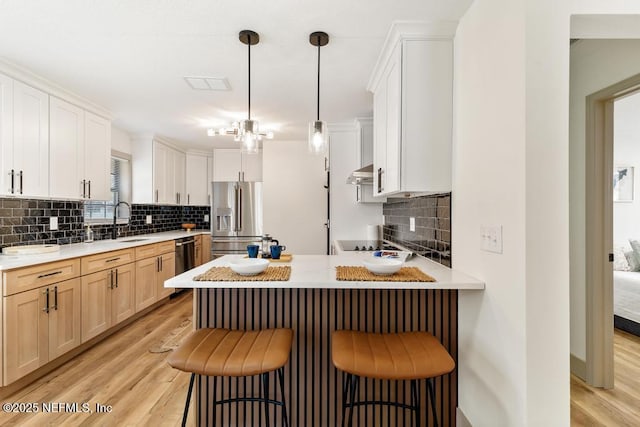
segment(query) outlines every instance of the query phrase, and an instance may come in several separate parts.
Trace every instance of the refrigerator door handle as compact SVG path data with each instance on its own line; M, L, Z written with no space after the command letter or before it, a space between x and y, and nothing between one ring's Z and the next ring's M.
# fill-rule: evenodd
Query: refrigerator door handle
M238 210L239 224L238 231L242 231L243 227L242 219L243 217L243 191L241 186L240 185L239 190L238 204L239 208Z
M239 217L238 213L239 211L239 189L237 185L235 185L234 188L234 231L237 232L239 231Z

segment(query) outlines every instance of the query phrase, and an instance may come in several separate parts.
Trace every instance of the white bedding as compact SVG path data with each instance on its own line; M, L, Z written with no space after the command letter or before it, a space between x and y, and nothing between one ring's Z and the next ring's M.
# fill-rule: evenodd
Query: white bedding
M614 314L627 319L640 323L640 272L614 271Z

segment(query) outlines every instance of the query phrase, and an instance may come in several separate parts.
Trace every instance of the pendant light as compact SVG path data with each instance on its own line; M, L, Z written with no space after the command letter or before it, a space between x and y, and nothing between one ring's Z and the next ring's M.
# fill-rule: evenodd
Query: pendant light
M329 41L329 37L327 33L318 31L310 34L309 40L312 45L317 47L318 56L317 67L317 111L316 120L309 124L308 147L310 152L316 154L325 154L328 146L328 133L325 122L320 121L320 47L327 45Z
M234 122L231 128L209 129L208 132L209 136L218 135L234 135L234 140L242 142L242 151L249 154L257 153L259 148L259 143L264 138L273 139L273 132L260 132L258 121L251 119L251 46L259 43L259 34L251 30L242 30L239 34L239 40L248 47L248 102L247 119L239 122Z

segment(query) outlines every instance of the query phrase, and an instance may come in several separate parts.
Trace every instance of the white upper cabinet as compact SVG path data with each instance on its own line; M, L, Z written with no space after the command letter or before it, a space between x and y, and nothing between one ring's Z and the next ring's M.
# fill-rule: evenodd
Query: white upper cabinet
M135 138L132 142L132 203L149 204L153 203L169 205L187 205L187 200L185 188L185 153L174 148L150 136Z
M374 151L373 155L374 169L374 195L383 196L398 194L438 193L451 191L451 162L453 67L453 36L455 32L455 23L397 23L392 26L367 88L374 93Z
M110 121L67 102L52 96L50 100L50 154L49 158L50 176L50 196L64 198L106 200L110 199L110 172L111 126Z
M0 177L0 194L12 194L12 178L11 171L13 168L13 79L12 79L0 73L0 150L1 148L0 157L1 164Z
M3 97L13 98L12 113L6 116L12 115L12 138L2 130L3 179L4 183L1 189L3 194L22 196L30 196L43 197L49 195L49 98L48 94L17 81L12 81L13 93L9 96L11 81L3 77ZM8 107L10 101L2 100L3 108Z
M240 181L255 182L262 181L262 152L254 154L247 154L243 153L238 149L214 149L213 181L218 182Z
M209 188L208 163L209 157L200 154L186 153L186 192L187 196L186 203L189 205L209 205Z
M84 157L80 163L80 169L83 171L81 179L86 180L86 185L85 198L99 200L108 200L112 198L111 189L111 172L110 168L111 150L111 121L85 110L84 121Z
M71 198L82 198L86 189L86 180L83 184L81 164L84 156L84 110L76 106L54 97L50 97L50 157L49 161L50 173L50 193L52 197Z

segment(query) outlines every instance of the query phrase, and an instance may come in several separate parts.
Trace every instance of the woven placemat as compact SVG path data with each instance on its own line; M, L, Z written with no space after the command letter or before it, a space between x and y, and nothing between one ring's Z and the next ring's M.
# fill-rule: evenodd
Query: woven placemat
M250 276L244 276L236 273L228 267L213 267L204 273L194 277L194 281L288 281L291 273L291 266L276 266L278 267L269 266L262 272L256 275Z
M374 281L397 282L434 282L437 280L423 272L418 267L403 267L397 272L392 275L383 276L373 274L364 267L358 266L336 266L336 279L340 281Z

